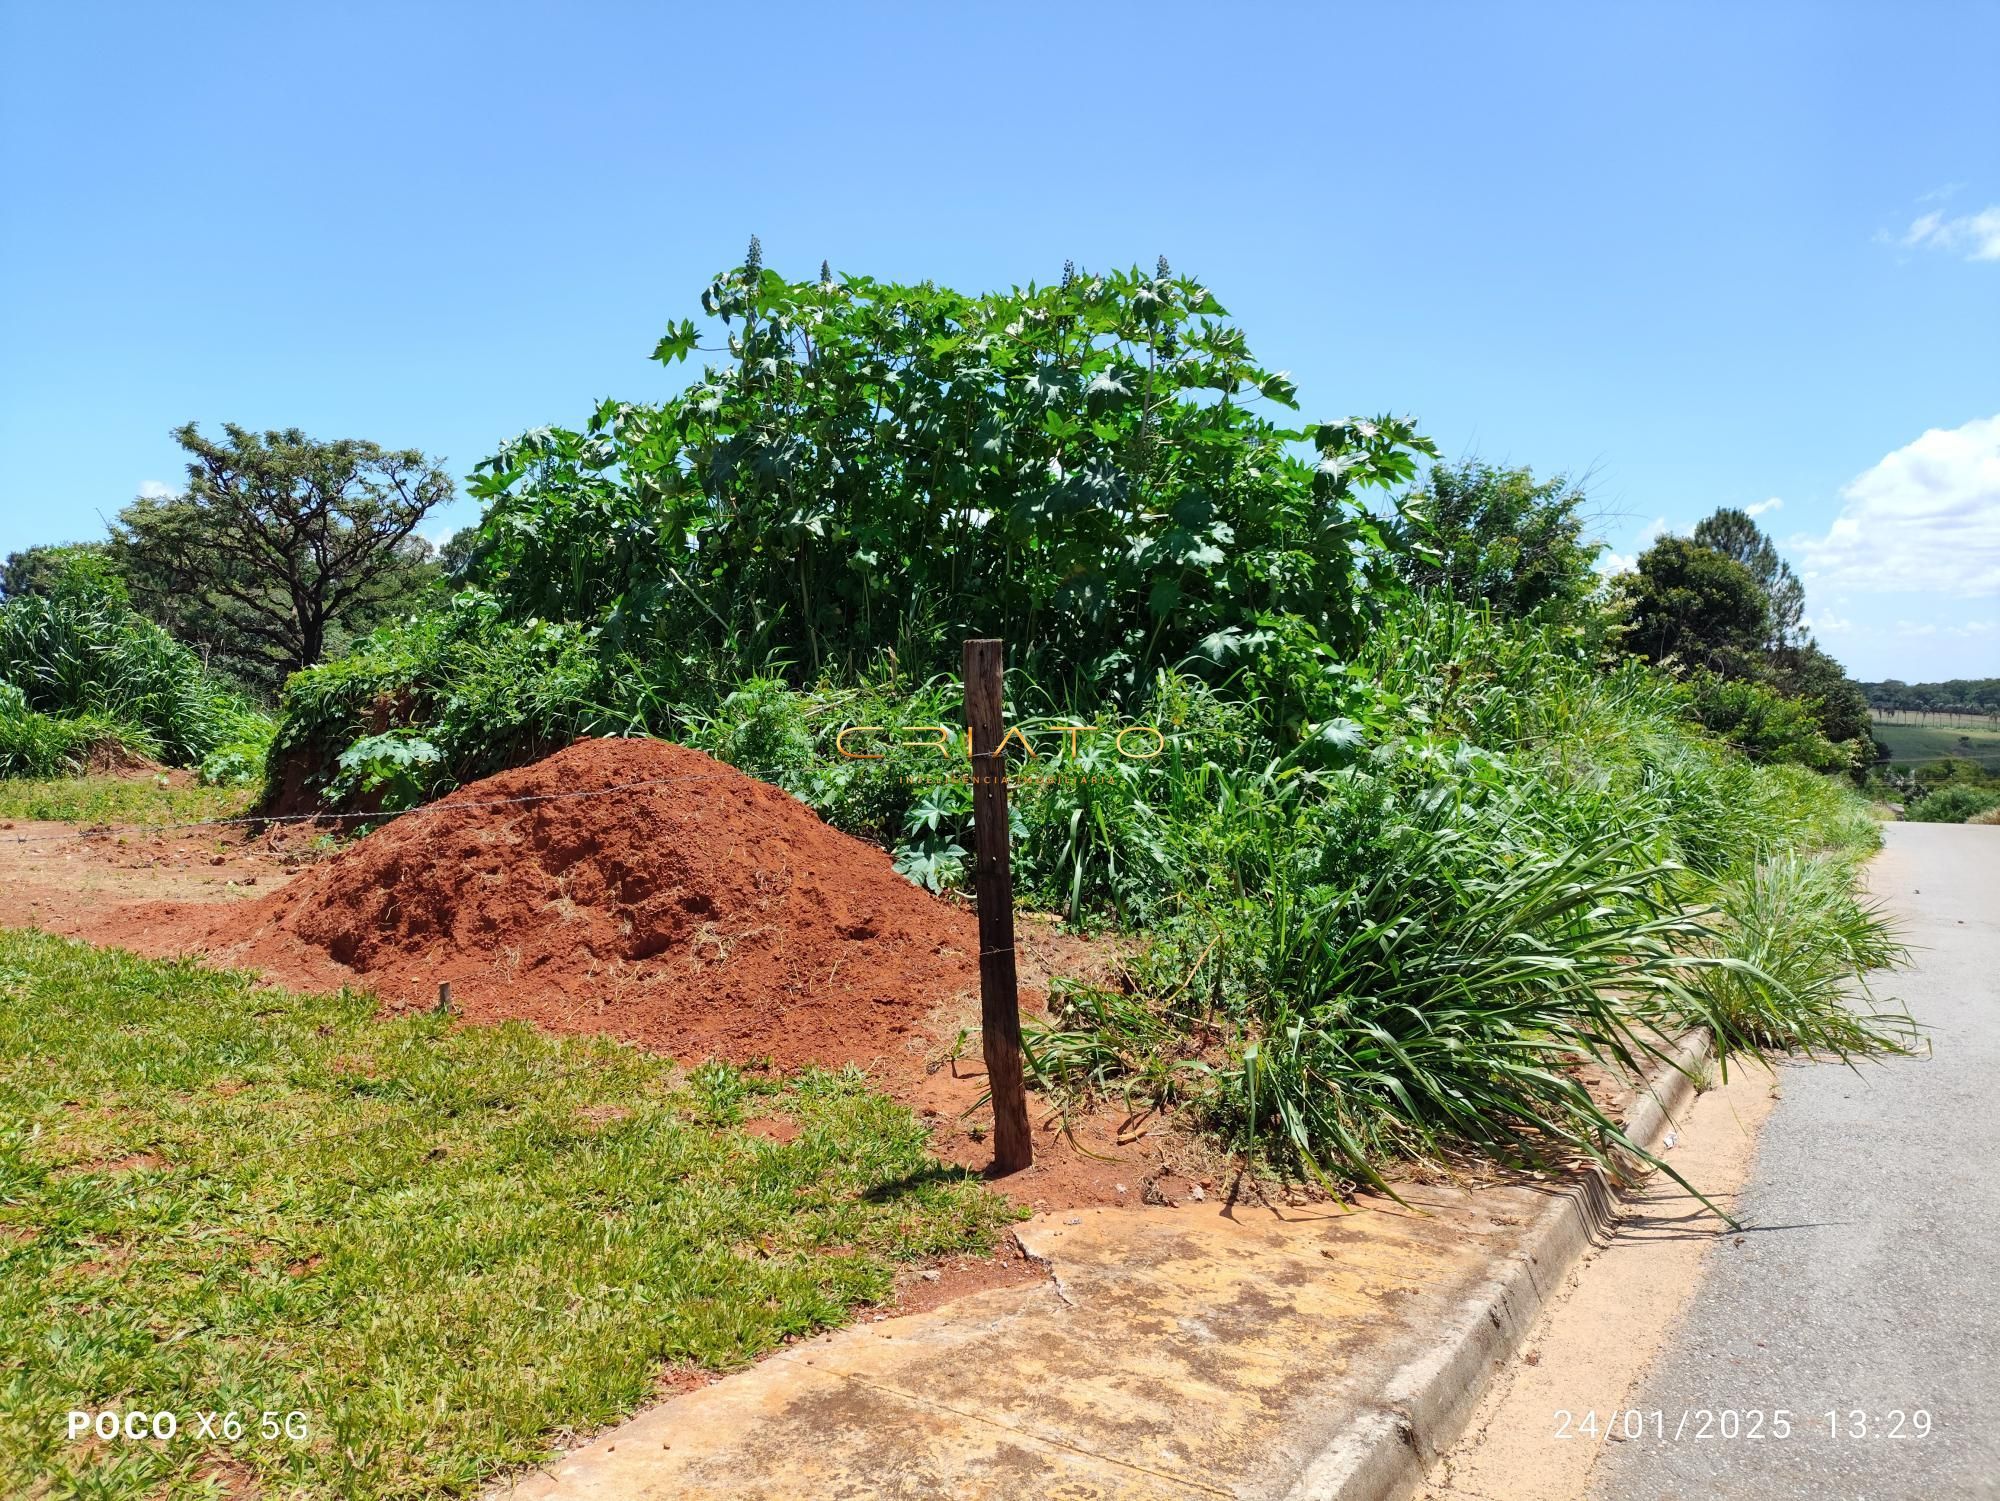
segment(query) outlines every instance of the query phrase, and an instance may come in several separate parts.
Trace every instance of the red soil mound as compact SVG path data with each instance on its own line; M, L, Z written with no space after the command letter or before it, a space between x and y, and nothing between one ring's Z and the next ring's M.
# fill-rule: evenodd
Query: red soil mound
M882 850L834 830L787 794L686 748L645 740L585 740L530 766L491 777L386 826L268 897L219 910L211 905L130 909L121 927L150 951L194 949L300 987L357 982L395 1009L433 1005L439 981L451 982L455 1007L473 1019L521 1018L561 1031L603 1031L684 1059L768 1057L781 1066L908 1057L913 1035L940 1005L977 992L974 919L901 879Z

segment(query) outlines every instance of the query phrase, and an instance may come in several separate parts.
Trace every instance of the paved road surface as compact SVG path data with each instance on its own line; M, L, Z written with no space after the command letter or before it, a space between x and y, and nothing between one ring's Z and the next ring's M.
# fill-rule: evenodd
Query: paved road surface
M1789 1066L1745 1196L1747 1234L1718 1243L1685 1317L1630 1405L1642 1413L1663 1411L1669 1437L1608 1444L1593 1487L1605 1501L1690 1501L1754 1497L1761 1501L1883 1501L2000 1496L2000 827L1896 824L1870 882L1901 920L1915 963L1887 986L1930 1031L1935 1056L1862 1067L1860 1077L1837 1066ZM1672 1439L1684 1409L1790 1411L1790 1439ZM1914 1409L1930 1415L1929 1437L1889 1436L1900 1409L1905 1436L1915 1434ZM1838 1411L1841 1437L1829 1437L1827 1412Z

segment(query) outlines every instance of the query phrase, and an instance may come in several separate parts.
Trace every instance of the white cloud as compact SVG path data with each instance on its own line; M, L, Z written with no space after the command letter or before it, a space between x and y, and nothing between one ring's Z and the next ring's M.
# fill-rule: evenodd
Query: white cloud
M162 482L151 479L141 482L137 492L138 496L143 499L162 500L177 496L181 492Z
M2000 414L1949 430L1933 429L1883 459L1842 489L1843 508L1824 536L1793 538L1807 583L1870 593L1905 591L1970 598L2000 594Z
M1897 635L1912 637L1929 637L1941 635L1962 639L1982 639L2000 631L2000 623L1992 620L1978 619L1941 627L1933 622L1918 622L1905 619L1896 621Z
M1930 248L1961 255L1969 261L2000 262L2000 205L1993 205L1975 213L1949 218L1939 210L1926 213L1912 222L1899 243L1907 248Z
M1637 557L1661 537L1672 531L1664 517L1657 517L1640 531L1629 554L1623 554L1607 549L1600 553L1594 565L1600 575L1609 576L1632 571L1636 568Z
M1854 628L1852 620L1827 611L1800 622L1808 630L1820 635L1831 635L1849 632Z
M1772 497L1767 500L1749 505L1745 508L1746 514L1754 518L1781 509L1784 504L1782 498Z

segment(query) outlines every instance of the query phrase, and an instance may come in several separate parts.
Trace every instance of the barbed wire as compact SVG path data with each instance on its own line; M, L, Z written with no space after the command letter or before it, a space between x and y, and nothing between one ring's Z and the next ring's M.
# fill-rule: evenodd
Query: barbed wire
M676 774L595 788L497 798L454 800L452 795L410 809L372 814L323 811L305 814L273 814L121 825L99 824L55 834L12 834L11 843L27 843L106 838L132 833L155 834L178 830L321 822L384 824L427 814L581 799L682 782L744 780L746 775L738 770Z
M208 828L246 827L324 822L336 824L374 823L380 825L429 814L583 799L685 782L742 780L746 774L739 771L679 773L596 788L498 798L454 800L453 794L406 810L363 813L322 810L310 813L245 815L223 818L123 824L98 823L54 834L11 833L5 841L18 844L114 838L133 834L148 835ZM1930 765L1955 759L1982 763L2000 752L1977 751L1913 759L1886 759L1870 763L1875 767ZM1752 749L1742 748L1752 761L1761 759Z

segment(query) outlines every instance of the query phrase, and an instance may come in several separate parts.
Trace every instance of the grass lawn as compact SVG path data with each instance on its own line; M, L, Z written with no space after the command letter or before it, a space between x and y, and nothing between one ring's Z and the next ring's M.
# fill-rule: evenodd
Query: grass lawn
M1976 760L1989 770L2000 771L2000 731L1939 725L1885 723L1878 720L1871 726L1874 737L1887 747L1893 764L1908 765L1950 757Z
M124 775L47 779L0 779L0 818L102 823L154 824L237 817L246 812L258 789L248 787L160 786L153 777Z
M541 1457L561 1430L599 1425L647 1402L667 1365L730 1368L888 1294L896 1261L986 1245L1014 1212L975 1181L933 1163L916 1120L849 1073L769 1079L709 1064L692 1070L603 1040L555 1039L521 1025L471 1029L428 1016L378 1022L362 995L305 996L255 988L247 976L137 958L32 932L0 929L0 1495L220 1496L230 1484L281 1496L424 1496L468 1493L501 1466ZM104 1409L175 1412L181 1431L172 1441L68 1441L67 1414ZM199 1437L197 1414L236 1412L242 1437ZM797 1137L781 1144L744 1127L764 1117L794 1122Z

